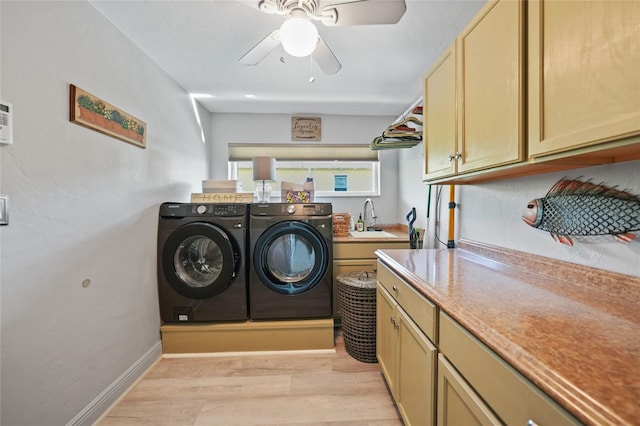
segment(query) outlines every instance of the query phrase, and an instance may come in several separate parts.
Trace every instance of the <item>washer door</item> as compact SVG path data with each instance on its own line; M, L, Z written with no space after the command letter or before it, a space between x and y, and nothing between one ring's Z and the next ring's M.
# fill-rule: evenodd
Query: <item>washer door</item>
M194 299L206 299L221 293L229 287L235 278L240 261L240 256L237 244L232 238L220 228L212 224L195 222L183 226L175 230L168 238L163 248L162 257L162 265L164 274L168 282L174 290L183 296Z
M287 221L277 223L266 230L256 241L253 258L254 270L265 285L274 291L282 294L293 295L303 293L309 290L321 281L327 270L330 262L328 245L322 236L312 226L300 221Z

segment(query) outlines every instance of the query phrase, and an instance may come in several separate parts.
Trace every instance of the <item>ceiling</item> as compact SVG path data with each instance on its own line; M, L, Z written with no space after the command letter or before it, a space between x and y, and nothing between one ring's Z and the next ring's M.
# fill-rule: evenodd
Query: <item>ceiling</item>
M251 113L375 115L399 116L421 96L423 76L444 50L484 4L485 0L406 0L406 12L397 25L326 26L314 20L321 36L342 64L342 69L334 75L324 75L310 57L296 58L285 55L278 47L255 66L240 65L239 58L285 21L281 16L263 13L257 9L258 0L140 1L91 0L91 4L151 58L189 93L208 96L198 96L198 101L212 113ZM341 3L346 0L320 0L320 5ZM384 0L366 0L373 5ZM315 77L315 82L309 83L309 76ZM284 55L285 63L279 59Z

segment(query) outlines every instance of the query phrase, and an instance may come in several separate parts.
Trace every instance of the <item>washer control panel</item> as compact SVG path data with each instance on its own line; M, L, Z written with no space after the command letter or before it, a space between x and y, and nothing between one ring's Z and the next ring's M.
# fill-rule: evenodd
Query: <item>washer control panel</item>
M255 203L250 205L250 214L253 216L322 216L331 215L332 211L332 203Z

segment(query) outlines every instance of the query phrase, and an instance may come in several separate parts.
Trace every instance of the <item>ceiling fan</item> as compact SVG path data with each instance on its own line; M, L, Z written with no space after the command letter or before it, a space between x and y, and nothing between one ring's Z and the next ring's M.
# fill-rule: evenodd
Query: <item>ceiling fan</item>
M311 20L321 21L326 26L339 26L393 24L399 22L406 10L405 0L364 0L341 2L336 2L320 8L320 0L258 0L258 7L263 13L284 15L287 19L280 28L273 31L240 58L240 62L245 65L255 65L281 44L286 52L294 56L303 57L311 54L325 74L331 75L336 73L343 67L319 34Z

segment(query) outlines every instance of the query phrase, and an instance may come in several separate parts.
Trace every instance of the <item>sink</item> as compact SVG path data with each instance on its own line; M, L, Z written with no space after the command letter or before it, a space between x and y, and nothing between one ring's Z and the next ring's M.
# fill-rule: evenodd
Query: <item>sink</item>
M365 231L361 232L355 231L350 231L350 235L355 238L398 238L398 236L394 234L384 231Z

